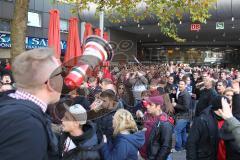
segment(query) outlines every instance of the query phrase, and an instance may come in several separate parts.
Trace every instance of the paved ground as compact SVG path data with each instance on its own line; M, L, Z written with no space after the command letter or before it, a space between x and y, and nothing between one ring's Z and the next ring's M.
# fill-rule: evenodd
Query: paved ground
M173 153L172 157L173 155L173 160L186 160L186 152L185 151L182 151L180 152Z

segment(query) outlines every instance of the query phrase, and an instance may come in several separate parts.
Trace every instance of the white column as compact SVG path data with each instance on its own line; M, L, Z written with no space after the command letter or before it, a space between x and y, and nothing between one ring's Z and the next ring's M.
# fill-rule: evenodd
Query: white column
M101 37L103 37L104 29L104 11L101 11L100 14L100 18L99 27L101 30Z
M84 34L85 30L85 26L86 22L81 22L81 42L83 45Z

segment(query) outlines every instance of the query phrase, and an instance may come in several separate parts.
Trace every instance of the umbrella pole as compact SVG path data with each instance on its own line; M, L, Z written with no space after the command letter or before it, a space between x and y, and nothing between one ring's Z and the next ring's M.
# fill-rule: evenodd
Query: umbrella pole
M104 27L104 11L101 11L100 14L100 23L99 21L100 27L99 27L101 30L101 34L100 34L103 39Z

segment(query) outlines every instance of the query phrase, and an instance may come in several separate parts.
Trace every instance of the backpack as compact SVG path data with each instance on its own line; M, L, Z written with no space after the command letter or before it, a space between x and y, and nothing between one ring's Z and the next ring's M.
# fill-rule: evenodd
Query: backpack
M163 123L168 122L173 125L174 123L174 122L173 118L167 115L168 114L164 114L162 115L161 115L159 119L155 122L150 133L148 142L147 147L147 158L148 156L147 160L155 160L155 156L156 156L160 148L160 144L158 140L160 139L161 125L162 127Z

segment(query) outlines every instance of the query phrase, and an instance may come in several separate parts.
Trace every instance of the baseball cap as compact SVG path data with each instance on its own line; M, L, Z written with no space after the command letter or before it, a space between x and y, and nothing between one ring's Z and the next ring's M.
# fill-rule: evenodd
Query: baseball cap
M65 105L64 105L67 111L68 112L78 121L79 121L81 125L82 125L86 124L87 120L87 112L85 108L79 104L76 104L68 107Z
M164 103L163 97L161 96L155 96L153 97L149 97L143 100L143 106L145 107L150 103L154 103L154 104L162 106Z

